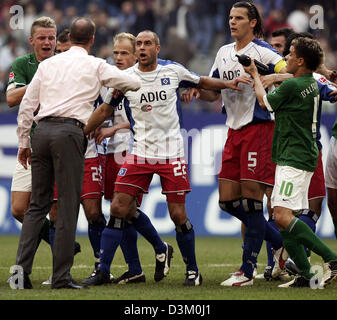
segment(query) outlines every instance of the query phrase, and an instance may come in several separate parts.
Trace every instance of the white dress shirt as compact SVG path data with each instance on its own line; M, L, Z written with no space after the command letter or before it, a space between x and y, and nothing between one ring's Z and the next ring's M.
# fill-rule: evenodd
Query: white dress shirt
M37 71L28 87L20 105L18 117L18 126L17 133L19 140L19 147L26 148L30 148L30 140L29 136L33 120L37 122L41 119L48 116L73 118L78 120L85 125L93 111L93 106L94 102L98 96L102 86L112 87L121 91L125 92L129 90L136 91L140 88L141 83L139 79L134 76L128 74L114 66L108 64L105 60L89 55L84 48L77 46L72 46L70 50L47 59L40 63ZM38 114L34 117L33 113L40 106Z

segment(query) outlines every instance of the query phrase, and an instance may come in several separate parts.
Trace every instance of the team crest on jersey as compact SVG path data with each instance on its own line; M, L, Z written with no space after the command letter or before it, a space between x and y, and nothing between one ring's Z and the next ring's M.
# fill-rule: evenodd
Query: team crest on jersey
M125 168L120 168L119 173L118 171L118 176L125 176L125 175L127 171L127 169Z
M9 77L9 81L13 80L14 78L14 72L10 72Z
M144 112L148 112L152 110L152 106L150 105L143 105L141 108L142 111Z
M164 85L169 85L170 83L170 78L161 78L161 84Z
M327 79L325 77L321 77L318 81L321 83L323 83L323 84L327 82Z

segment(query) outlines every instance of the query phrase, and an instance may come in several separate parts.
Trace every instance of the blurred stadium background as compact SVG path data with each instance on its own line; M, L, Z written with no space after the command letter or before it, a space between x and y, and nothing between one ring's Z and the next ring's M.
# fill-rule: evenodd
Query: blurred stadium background
M112 63L112 40L115 34L126 31L135 34L144 29L151 29L158 33L161 40L160 58L177 61L198 74L207 75L210 69L217 50L223 45L232 41L228 26L228 15L233 3L238 2L231 0L91 0L46 0L36 0L8 1L0 0L0 233L18 233L21 225L15 222L10 213L10 192L11 176L15 165L17 148L16 123L17 107L11 109L7 106L5 96L10 65L16 57L26 54L31 50L28 42L31 24L38 17L45 15L55 19L59 32L68 27L75 16L88 16L95 21L97 28L95 44L91 53ZM225 119L221 112L221 100L214 103L194 101L187 105L183 104L184 126L186 130L190 147L189 156L191 182L193 191L187 198L187 208L198 235L217 235L240 236L240 223L218 210L217 185L216 174L227 130L223 124ZM337 12L337 0L308 0L304 1L292 0L255 0L264 20L266 42L274 30L281 27L290 27L299 32L308 31L313 33L324 49L326 58L325 62L328 68L337 70L337 31L335 27ZM153 220L160 233L169 235L174 233L174 227L166 212L165 199L160 192L159 180L155 178L150 193L144 198L143 208ZM323 107L322 131L323 157L325 163L330 135L330 129L337 115L337 104L325 103ZM333 226L325 200L323 213L318 225L318 235L325 237L333 237ZM24 11L24 28L20 30L13 30L8 23L13 15L9 9L14 5L21 5ZM323 14L324 24L322 29L312 29L310 21L314 16L310 9L314 5L319 5L324 9ZM87 223L83 214L79 216L78 233L86 233ZM110 205L104 201L103 206L104 213L108 215Z

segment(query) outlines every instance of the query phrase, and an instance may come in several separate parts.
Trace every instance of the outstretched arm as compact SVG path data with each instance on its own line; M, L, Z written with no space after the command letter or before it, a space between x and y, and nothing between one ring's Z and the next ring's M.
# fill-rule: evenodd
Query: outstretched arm
M202 76L200 79L200 81L197 87L197 88L209 90L220 90L229 88L230 89L241 91L243 89L238 86L240 82L241 83L249 84L251 81L248 77L243 75L233 80L229 81L224 80L216 78Z
M267 109L265 104L263 98L266 94L266 92L261 81L258 71L253 60L253 58L249 67L244 67L245 71L251 75L254 81L254 87L255 93L257 97L259 104L263 109Z
M87 135L91 132L93 131L100 125L109 117L112 115L113 111L113 107L105 103L103 103L93 112L89 119L87 124L84 128L83 130L85 135Z

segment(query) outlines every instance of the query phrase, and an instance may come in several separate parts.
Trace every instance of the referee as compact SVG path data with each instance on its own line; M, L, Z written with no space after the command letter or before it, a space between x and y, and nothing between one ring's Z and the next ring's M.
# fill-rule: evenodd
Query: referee
M32 172L32 195L29 209L25 216L20 237L16 260L16 264L22 267L24 274L24 288L32 288L29 276L31 272L39 232L46 216L51 208L53 197L53 186L55 181L59 193L58 206L58 218L54 242L52 288L57 289L62 288L79 289L84 288L74 282L69 271L73 263L74 244L79 208L81 191L84 172L84 155L86 148L86 138L82 130L92 112L92 106L97 97L102 86L112 87L124 92L131 90L138 90L140 86L140 81L115 67L108 64L102 59L96 58L88 54L90 49L94 42L95 26L92 20L82 17L74 20L70 29L70 39L72 43L70 50L46 60L41 63L21 102L18 116L19 160L24 167L31 162ZM33 119L38 123L31 142L29 134ZM39 106L38 115L32 116Z

